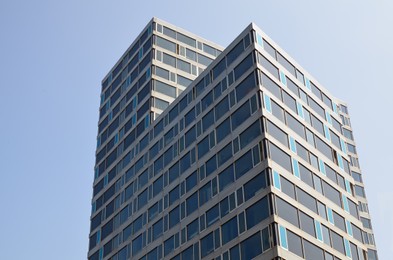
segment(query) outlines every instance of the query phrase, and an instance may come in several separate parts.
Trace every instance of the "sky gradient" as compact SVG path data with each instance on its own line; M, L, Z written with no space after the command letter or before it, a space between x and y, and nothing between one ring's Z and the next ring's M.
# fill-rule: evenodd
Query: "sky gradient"
M160 18L225 47L251 22L255 23L335 96L347 102L352 122L380 259L390 259L393 254L393 193L392 154L393 140L390 133L393 126L391 113L392 109L393 41L393 2L388 0L332 1L243 1L201 0L190 4L179 0L157 1L93 0L79 1L38 1L2 0L0 4L0 94L1 141L0 154L0 206L0 259L55 259L60 260L87 259L88 239L100 89L101 80L153 16Z

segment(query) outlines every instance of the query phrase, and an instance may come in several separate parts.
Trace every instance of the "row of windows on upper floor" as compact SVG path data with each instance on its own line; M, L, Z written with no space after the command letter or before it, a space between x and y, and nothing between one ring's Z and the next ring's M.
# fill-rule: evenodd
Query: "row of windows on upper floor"
M205 137L198 145L198 150L194 152L188 153L168 169L170 170L164 174L164 181L160 176L151 186L152 192L146 193L144 195L150 194L157 195L163 188L173 181L190 166L189 156L191 156L191 162L195 162L195 157L197 153L199 159L204 156L208 148L213 148L216 142L218 143L231 133L229 125L229 132L226 125L227 121L231 126L231 121L236 122L232 124L233 130L249 117L237 111L250 110L250 102L248 101L234 113L232 117L228 117L221 125L226 127L218 128L215 135L215 129ZM201 168L205 176L209 174L219 167L235 153L246 146L257 136L261 133L260 123L254 123L251 127L242 132L234 141L232 151L232 143L227 145L214 156L207 161ZM149 178L157 177L164 167L167 168L167 166L177 155L182 146L176 143L151 164L155 167L150 167L143 171L133 183L129 184L123 192L126 199L122 203L126 201L137 191L142 189L148 182ZM143 161L147 162L146 158L142 157L138 162L129 168L123 178L117 182L95 201L93 204L94 211L98 211L104 203L110 200L113 195L126 183L134 176L138 173L143 166ZM98 194L104 187L105 183L109 183L116 175L114 169L106 177L94 186L94 195ZM157 154L158 150L153 146L149 153L153 159ZM204 141L209 140L210 144ZM217 139L214 138L217 134ZM142 206L144 203L140 203Z
M258 57L259 63L272 75L277 79L281 81L283 85L291 91L305 103L317 114L336 129L340 133L342 133L342 128L340 122L337 120L327 111L313 99L304 91L300 88L290 79L281 72L270 61L266 59L263 55L259 54ZM295 111L297 110L297 104L296 100L289 95L283 88L272 79L263 72L261 75L261 80L263 84L273 95L282 100L291 108ZM306 108L305 115L305 120L309 119L308 111Z
M241 157L232 165L222 171L221 176L225 176L226 181L222 180L218 181L216 176L211 180L203 185L200 189L195 192L181 203L170 211L168 215L151 226L153 230L158 222L165 221L164 230L166 231L178 224L180 220L191 214L200 207L215 196L218 192L218 188L220 188L220 192L228 186L227 179L232 172L232 181L243 176L262 160L254 148ZM243 202L248 200L258 193L257 191L266 187L267 180L265 171L243 185L245 189L241 188L223 199L217 204L207 211L206 215L201 216L200 223L202 228L207 228L219 219L235 209L236 205L240 206ZM203 179L206 177L200 172L195 172L188 176L182 189L182 185L177 186L170 191L164 198L164 200L161 199L123 230L123 234L122 241L126 241L132 234L136 235L147 222L152 223L154 219L162 210L162 203L164 203L164 209L170 206L174 203L187 192L192 192L197 185L198 174ZM112 231L125 222L128 216L132 214L128 204L114 219L116 221L110 221L105 224L102 229L93 235L90 240L93 247L98 243L95 241L105 239ZM194 226L196 222L194 222L187 226ZM187 233L193 233L190 228ZM250 217L256 214L252 213ZM115 227L112 226L115 222Z
M219 64L216 65L212 72L205 76L197 85L192 91L191 96L185 99L185 103L183 97L183 104L187 105L201 93L204 89L213 79L213 74L215 78L226 68L226 64L228 63L228 66L237 58L250 43L250 37L248 33L228 54L228 55L221 60ZM234 77L240 74L240 68L236 71L238 71L235 76L233 72L230 82L231 84L235 79ZM165 88L165 85L161 84L162 88L162 92L169 91L170 93L172 89ZM126 96L132 96L132 88ZM103 143L100 139L98 143ZM169 59L168 62L170 64L171 59ZM244 67L244 63L243 65L242 67ZM174 109L171 110L174 111ZM164 58L163 61L164 63Z
M153 39L153 44L154 44L162 48L187 59L201 64L205 66L208 66L214 60L210 58L198 52L197 52L168 40L159 36L154 36Z
M278 51L269 43L258 34L256 36L258 44L262 46L267 53L276 60L291 74L302 83L302 85L306 87L310 90L324 103L332 110L336 112L337 110L337 105L333 103L331 99L323 92L311 81L306 78L302 72L301 72L291 63ZM297 85L292 81L288 83L292 83Z
M130 68L129 67L134 67L136 63L133 61L129 64L130 59L140 56L142 54L139 52L145 53L150 48L151 44L151 38L145 43L146 39L152 34L152 29L151 25L150 25L135 42L129 49L129 50L124 56L124 57L112 71L107 77L102 84L102 92L104 92L109 85L112 89L112 93L115 88L117 88L109 84L113 81L112 80L116 78L120 71L124 71L126 66L128 65L128 68L127 67L128 72L126 73L130 72Z
M227 86L225 79L217 84L212 91L208 93L208 96L198 103L193 112L195 116L189 112L186 116L186 121L192 121L204 108L208 106L226 90ZM173 108L169 112L165 118L156 124L154 128L154 136L160 134L164 127L164 123L168 124L176 118L180 111L183 111L193 99L193 92L190 92L190 94L186 96ZM235 90L231 92L230 98L231 108L236 103L236 99L240 100L242 98L248 93L250 89L255 88L256 84L254 74L242 82ZM129 146L144 129L143 127L136 128L141 130L139 131L133 131L125 137L123 150ZM245 61L252 61L252 57L250 54L241 64L234 69L235 73L235 80L241 77L245 70L244 65ZM107 168L109 163L104 164L102 162L98 168L99 171L98 176ZM210 83L210 79L209 75L202 81L205 85ZM116 159L115 153L112 151L112 160ZM206 117L206 122L211 118L214 120L213 116ZM105 152L101 153L99 157L101 158L107 153ZM220 104L221 110L225 108L224 104ZM126 125L132 126L132 123L127 123ZM128 129L125 131L119 131L126 133ZM131 106L131 102L127 107ZM107 129L103 132L106 133ZM114 129L111 126L110 129ZM146 140L148 140L147 136Z
M196 48L215 57L217 57L221 52L221 51L205 43L198 41L197 41L191 37L188 36L183 34L163 25L157 23L153 23L153 28L157 30L157 32L163 33L165 35L173 39L183 43L191 47Z
M331 161L337 165L344 171L349 174L350 174L348 161L344 158L334 149L316 134L312 132L309 128L305 126L291 115L288 111L285 110L273 100L266 94L264 94L264 105L268 112L277 118L295 132L296 134L309 143L309 144L317 149ZM321 130L318 124L319 120L309 113L313 117L310 117L310 122L319 133L325 137L323 138L330 143L334 144L346 154L346 150L345 142L336 135L325 125L321 123L323 126ZM308 117L304 117L304 113L305 109L297 109L297 106L292 108L289 106L293 112L302 115L303 113L303 119ZM286 144L287 140L282 143ZM306 122L309 121L305 119Z

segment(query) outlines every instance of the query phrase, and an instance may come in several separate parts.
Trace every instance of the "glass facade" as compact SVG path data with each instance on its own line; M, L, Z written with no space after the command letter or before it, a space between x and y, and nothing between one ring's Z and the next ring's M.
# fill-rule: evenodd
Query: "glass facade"
M307 259L377 259L375 244L357 157L347 108L325 91L258 29L252 23L224 50L216 45L155 18L147 26L103 81L102 88L93 195L88 260L114 259L250 259L263 257L289 259L294 255Z

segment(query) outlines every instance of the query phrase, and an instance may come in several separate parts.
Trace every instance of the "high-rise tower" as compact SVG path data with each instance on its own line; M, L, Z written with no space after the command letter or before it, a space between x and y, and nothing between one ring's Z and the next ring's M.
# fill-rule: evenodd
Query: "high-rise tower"
M154 18L147 26L103 81L102 88L88 260L109 259L117 260L130 259L303 259L377 259L371 225L354 142L346 106L327 92L324 88L252 23L225 49L160 20Z

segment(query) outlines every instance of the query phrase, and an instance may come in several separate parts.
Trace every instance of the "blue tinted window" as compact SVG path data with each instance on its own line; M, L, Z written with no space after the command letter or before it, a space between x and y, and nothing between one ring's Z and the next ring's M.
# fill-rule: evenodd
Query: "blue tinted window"
M253 197L258 191L266 187L267 184L266 179L266 175L265 171L263 171L245 184L244 187L244 196L246 201Z
M187 216L194 212L198 207L198 192L195 192L194 194L189 197L186 201L187 212Z
M219 204L216 205L206 212L206 219L207 227L208 227L214 223L220 218L219 213Z
M235 80L239 79L246 71L252 67L253 63L253 59L252 54L249 54L246 58L237 65L234 70Z
M196 171L193 173L188 177L187 176L186 183L186 188L187 192L191 190L192 188L196 186L197 182L197 171Z
M217 143L221 142L226 136L230 134L231 130L230 125L230 119L229 117L219 125L216 130L216 135Z
M187 240L189 240L193 238L199 231L199 220L198 218L196 219L188 225L187 226Z
M198 158L202 158L209 150L209 136L206 136L202 141L198 143Z
M247 229L249 229L261 222L263 220L267 218L270 214L269 205L267 196L266 196L248 208L246 210L246 215Z
M258 136L261 134L261 128L260 121L258 120L255 122L244 131L240 134L240 145L241 149L242 149L250 143Z
M249 101L247 101L239 108L233 113L231 117L232 121L232 130L236 129L238 126L242 124L245 120L249 118L251 114L250 111Z
M219 174L219 186L221 192L225 187L234 182L234 174L233 165L231 165L228 167Z
M161 218L160 220L156 222L153 226L153 240L157 239L159 237L163 234L163 221Z
M241 248L241 259L252 259L256 257L258 255L262 253L261 240L260 233L258 232L244 241L240 244Z
M176 208L172 210L169 214L169 228L171 228L177 224L179 223L180 219L179 210L179 206L176 207Z
M203 186L199 191L199 206L201 206L205 204L212 196L212 194L211 183L209 182Z
M237 218L236 216L230 220L224 224L223 224L221 228L222 240L222 245L224 245L238 236L238 231Z
M225 113L229 111L229 107L228 96L225 96L221 102L215 107L215 110L216 120L219 120Z
M217 157L218 163L218 167L219 167L232 157L232 142L228 143L223 149L218 152Z
M252 157L251 151L249 151L246 153L240 158L235 162L235 167L236 179L238 179L246 173L251 169L253 168Z
M210 233L210 234L201 239L201 256L204 257L210 253L214 250L214 243L213 236L213 232Z
M202 119L203 131L204 133L214 122L214 109L213 109L207 113Z

